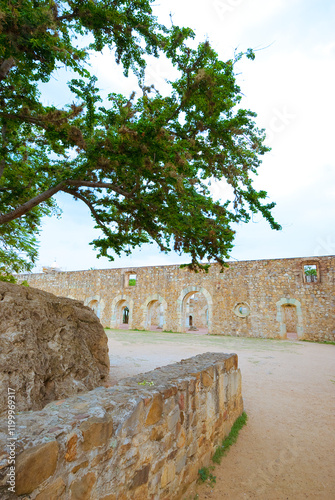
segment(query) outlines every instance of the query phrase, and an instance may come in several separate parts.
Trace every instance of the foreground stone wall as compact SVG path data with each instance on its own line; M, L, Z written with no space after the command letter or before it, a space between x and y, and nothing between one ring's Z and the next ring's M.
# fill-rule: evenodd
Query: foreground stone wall
M0 495L1 499L20 498L43 500L149 500L169 500L181 498L187 487L198 478L198 468L208 464L216 447L229 432L233 423L243 410L241 391L241 377L236 354L213 354L207 353L121 381L116 387L99 388L85 394L49 404L42 411L19 413L15 421L17 436L14 446L17 455L14 462L15 480L10 475L8 460L12 457L6 419L0 420L0 448L3 452L0 458ZM11 487L10 476L15 483L15 494L7 490Z
M199 300L193 302L193 326L208 327L208 333L241 336L251 336L267 338L286 338L287 332L293 329L299 338L314 340L335 340L335 256L232 262L221 274L219 265L212 265L208 274L192 272L176 265L135 268L114 269L22 275L20 279L26 279L30 285L59 295L81 300L94 309L105 327L118 328L122 322L125 308L129 309L129 327L148 330L150 326L150 311L160 309L159 325L163 330L182 332L188 329L187 319L190 315L190 298L196 294ZM315 281L307 281L303 271L306 265L316 266L317 274ZM129 276L136 279L136 286L129 286ZM199 312L195 309L199 303Z

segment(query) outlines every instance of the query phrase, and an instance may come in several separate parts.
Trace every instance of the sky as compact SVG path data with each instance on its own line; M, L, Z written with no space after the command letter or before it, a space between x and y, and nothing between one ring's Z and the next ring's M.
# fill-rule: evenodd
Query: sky
M246 51L250 46L257 56L253 62L245 59L239 63L237 80L243 94L242 106L257 113L257 125L267 131L267 143L272 149L264 158L254 187L268 192L269 201L277 202L273 214L282 227L281 231L272 230L267 222L258 214L247 224L235 225L236 235L231 260L246 260L299 257L335 254L335 158L334 154L335 70L335 1L327 0L158 0L153 9L160 22L169 25L171 12L174 24L188 26L195 30L198 43L208 38L222 60L232 59L234 52ZM189 257L171 252L167 254L161 253L155 244L143 246L130 256L116 257L113 263L104 258L96 259L96 253L88 243L98 236L87 208L64 193L56 198L63 212L62 218L43 218L39 259L34 272L55 262L63 271L175 264L189 262ZM106 51L91 58L92 72L96 75L102 92L121 92L129 96L136 85L136 78L123 79L122 69L115 66L112 55ZM160 59L149 63L146 82L153 83L164 91L171 69ZM60 72L44 90L46 99L58 105L62 101L57 80L65 76ZM214 183L211 188L214 197L219 197L222 190L220 183Z

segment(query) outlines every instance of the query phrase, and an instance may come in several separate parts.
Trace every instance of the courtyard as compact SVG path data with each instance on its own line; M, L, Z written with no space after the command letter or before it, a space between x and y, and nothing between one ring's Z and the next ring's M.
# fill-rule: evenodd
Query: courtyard
M267 339L201 335L197 333L146 332L130 330L107 330L111 367L108 385L113 385L122 378L151 370L205 352L237 353L242 374L242 388L245 410L248 415L247 425L241 430L237 443L233 446L212 473L216 478L216 485L205 484L187 492L184 499L238 500L243 499L272 500L335 499L335 345Z

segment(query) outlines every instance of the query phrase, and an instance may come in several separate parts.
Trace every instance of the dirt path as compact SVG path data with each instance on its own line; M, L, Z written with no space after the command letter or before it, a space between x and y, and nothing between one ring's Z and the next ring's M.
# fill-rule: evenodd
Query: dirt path
M245 409L248 415L248 425L242 429L237 443L233 446L213 473L216 477L216 486L202 485L184 495L188 499L236 500L243 499L272 500L335 499L335 346L296 342L202 336L198 335L108 331L111 363L112 382L120 378L142 372L204 352L237 352L243 379L242 387Z

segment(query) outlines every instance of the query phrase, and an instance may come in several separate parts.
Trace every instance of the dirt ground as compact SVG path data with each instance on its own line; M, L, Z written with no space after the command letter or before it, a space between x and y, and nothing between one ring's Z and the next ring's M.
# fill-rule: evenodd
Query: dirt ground
M204 352L234 352L238 354L243 381L242 388L245 410L248 415L248 423L241 431L237 442L212 472L216 479L216 485L203 484L187 492L185 499L237 500L242 499L273 500L295 500L312 499L335 500L335 346L300 342L218 337L188 333L182 334L139 332L108 330L111 365L111 384L121 378L150 370Z

